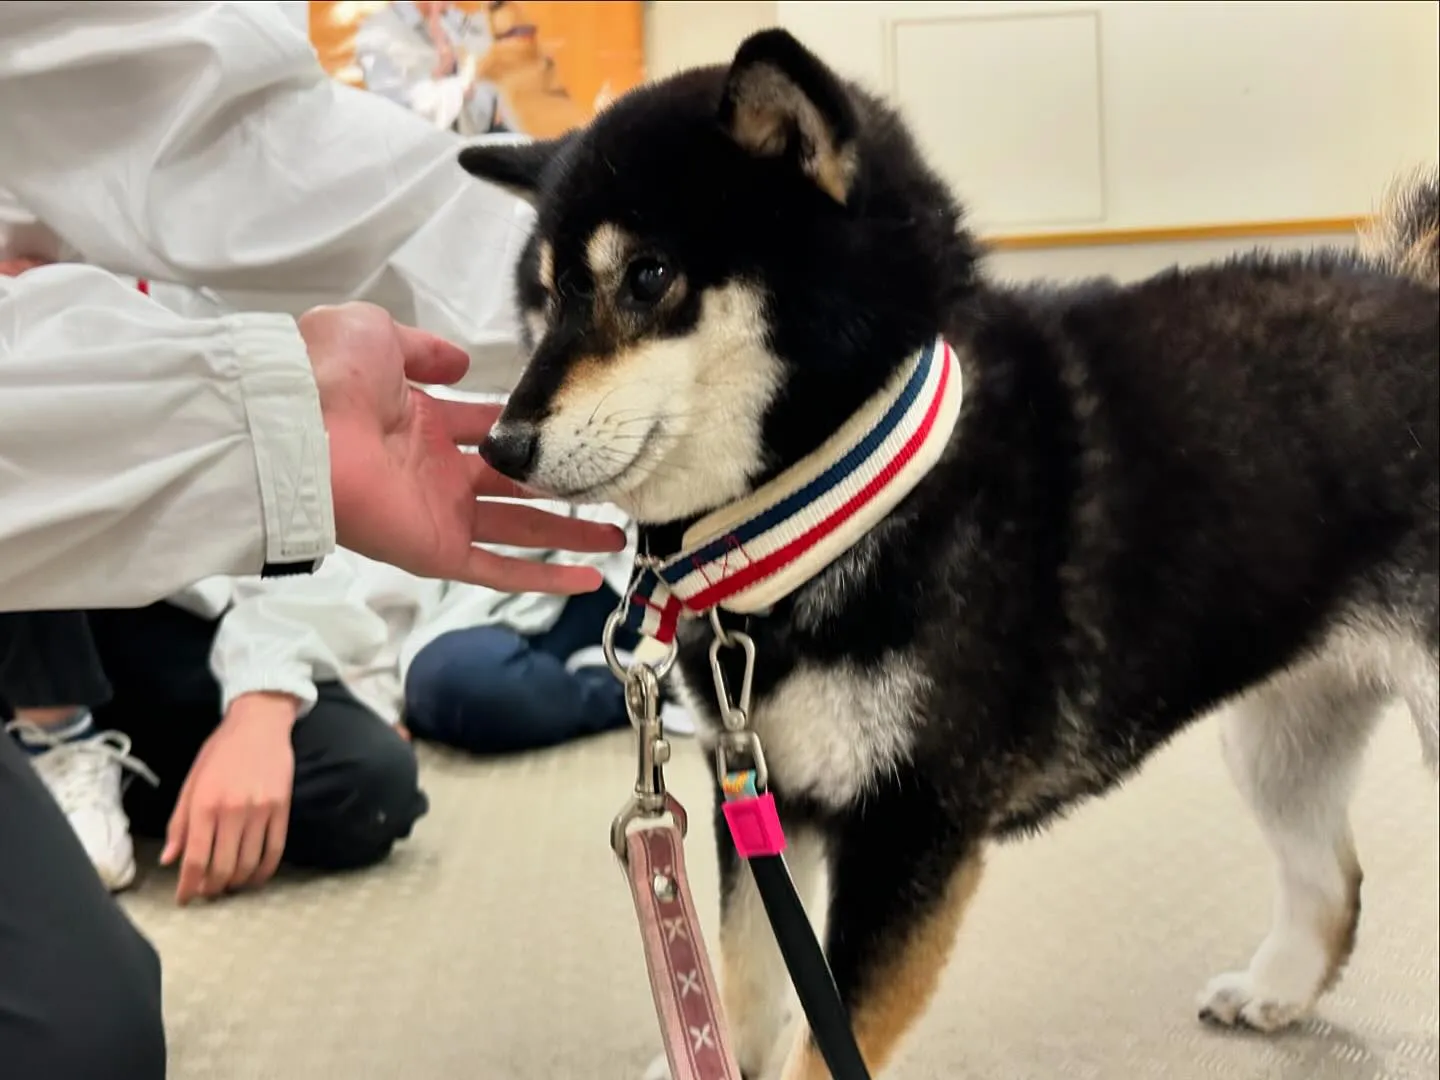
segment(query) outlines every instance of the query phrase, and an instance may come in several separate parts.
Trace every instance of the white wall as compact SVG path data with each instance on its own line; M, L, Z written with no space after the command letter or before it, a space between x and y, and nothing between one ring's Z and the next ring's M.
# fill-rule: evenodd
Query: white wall
M1163 227L1239 221L1338 217L1364 214L1394 172L1440 154L1435 2L1140 2L1028 0L1006 3L943 0L829 3L778 2L777 19L833 65L900 102L934 160L967 200L981 228L1005 231Z
M728 60L743 39L758 30L777 24L777 3L771 2L684 0L656 0L646 5L646 65L650 78L660 78L688 68L721 63Z
M1440 156L1440 3L1066 2L963 3L950 0L744 3L676 1L649 4L646 42L652 76L727 59L744 35L782 23L833 65L897 101L918 129L926 149L971 209L973 223L984 235L1154 227L1363 216L1395 170ZM1004 278L1113 276L1132 280L1171 265L1206 261L1256 247L1279 250L1354 243L1344 233L1058 247L996 252L989 260L991 271Z
M1348 233L1336 233L1262 238L1238 238L1119 244L1099 246L1062 246L1022 250L1003 250L992 252L986 260L986 270L996 279L1019 282L1041 279L1073 280L1102 275L1125 281L1137 280L1174 266L1195 265L1224 259L1237 253L1259 249L1274 252L1355 246L1355 237Z

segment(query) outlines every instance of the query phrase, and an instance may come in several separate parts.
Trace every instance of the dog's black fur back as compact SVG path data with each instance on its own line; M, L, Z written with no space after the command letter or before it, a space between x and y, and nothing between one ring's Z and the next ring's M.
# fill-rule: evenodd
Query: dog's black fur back
M950 604L978 615L964 652L995 636L984 612L999 616L1025 606L1012 641L993 654L1014 687L1038 676L1047 687L1032 723L1009 717L1032 731L1023 758L1041 762L1051 750L1057 690L1089 718L1084 760L1123 769L1185 722L1298 658L1358 604L1396 603L1435 640L1437 397L1435 294L1346 256L1243 257L1222 266L1168 273L1134 287L1074 298L1064 290L984 297L978 331L961 338L967 316L949 331L973 348L975 375L967 392L964 441L983 436L990 453L981 470L961 451L926 485L939 509L949 489L978 488L968 501L979 511L991 490L996 516L975 516L976 544L951 551L931 583L956 582ZM1019 551L1033 552L1034 564L1016 576L1013 559Z

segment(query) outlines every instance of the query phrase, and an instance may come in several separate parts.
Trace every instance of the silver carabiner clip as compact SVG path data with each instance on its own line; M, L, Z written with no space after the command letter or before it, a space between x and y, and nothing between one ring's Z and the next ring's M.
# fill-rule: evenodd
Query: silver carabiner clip
M638 755L635 794L643 808L658 813L663 807L665 791L663 768L670 760L670 746L664 735L659 709L659 684L654 671L647 666L637 664L628 670L624 688L627 712L637 732Z
M628 669L624 685L627 713L636 730L637 750L637 771L634 792L612 823L610 833L612 849L623 864L627 860L626 839L631 824L642 819L657 820L669 812L683 837L688 827L684 808L666 790L664 767L671 759L671 746L665 737L659 709L659 682L655 670L644 664L637 664Z
M751 702L756 651L754 641L749 635L739 631L722 631L712 609L712 621L717 631L709 649L709 658L722 725L727 732L744 731L748 725ZM728 647L739 647L743 654L743 671L738 701L731 696L721 661L721 650Z
M658 814L642 810L638 798L632 798L611 823L610 836L611 847L623 867L628 861L626 844L630 825L644 818L653 824L666 813L670 814L682 839L688 834L688 817L684 808L671 794L663 795L663 804Z
M678 648L674 641L668 642L666 654L659 662L652 665L640 661L628 666L622 662L618 654L615 638L624 620L623 609L611 613L606 622L602 634L602 649L607 665L615 677L623 683L627 680L629 671L636 666L646 666L652 670L657 680L663 680L675 664L678 653Z

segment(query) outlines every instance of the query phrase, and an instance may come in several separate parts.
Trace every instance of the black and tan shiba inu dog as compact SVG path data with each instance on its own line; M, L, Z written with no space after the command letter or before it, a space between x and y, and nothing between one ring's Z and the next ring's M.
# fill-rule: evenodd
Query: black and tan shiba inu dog
M573 136L532 145L467 149L464 168L529 196L539 210L517 285L534 356L483 451L499 471L561 499L615 502L641 521L647 550L661 558L685 549L690 528L828 456L851 418L894 401L918 364L953 363L953 378L930 412L943 421L910 431L932 454L896 501L789 590L724 625L747 630L757 648L750 726L763 743L796 878L828 866L827 954L867 1061L881 1068L931 995L990 842L1035 831L1081 799L1109 790L1180 729L1224 704L1224 754L1280 865L1275 924L1247 969L1213 978L1201 997L1205 1018L1272 1031L1299 1019L1336 980L1354 942L1361 874L1346 815L1352 778L1381 706L1396 697L1409 706L1428 762L1436 762L1440 620L1440 304L1437 300L1437 188L1433 173L1399 192L1372 254L1256 255L1122 285L1012 289L988 281L955 199L923 161L896 113L830 71L784 31L768 31L745 41L730 66L692 71L630 93ZM780 1033L784 973L751 883L722 828L724 997L743 1069L755 1077ZM706 619L680 623L680 666L692 688L711 686ZM819 1056L802 1036L784 1066L787 1080L825 1076Z

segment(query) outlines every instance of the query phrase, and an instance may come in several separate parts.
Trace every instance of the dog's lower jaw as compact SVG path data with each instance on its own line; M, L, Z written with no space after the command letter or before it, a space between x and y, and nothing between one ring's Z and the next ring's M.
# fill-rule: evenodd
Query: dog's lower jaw
M638 524L644 526L659 526L681 521L692 522L727 504L738 500L748 493L750 487L739 477L732 478L729 484L718 484L715 477L698 476L688 480L683 469L663 477L656 475L659 470L667 467L667 459L661 457L638 480L621 490L606 488L603 499L612 503ZM634 469L631 475L640 475L640 469Z

